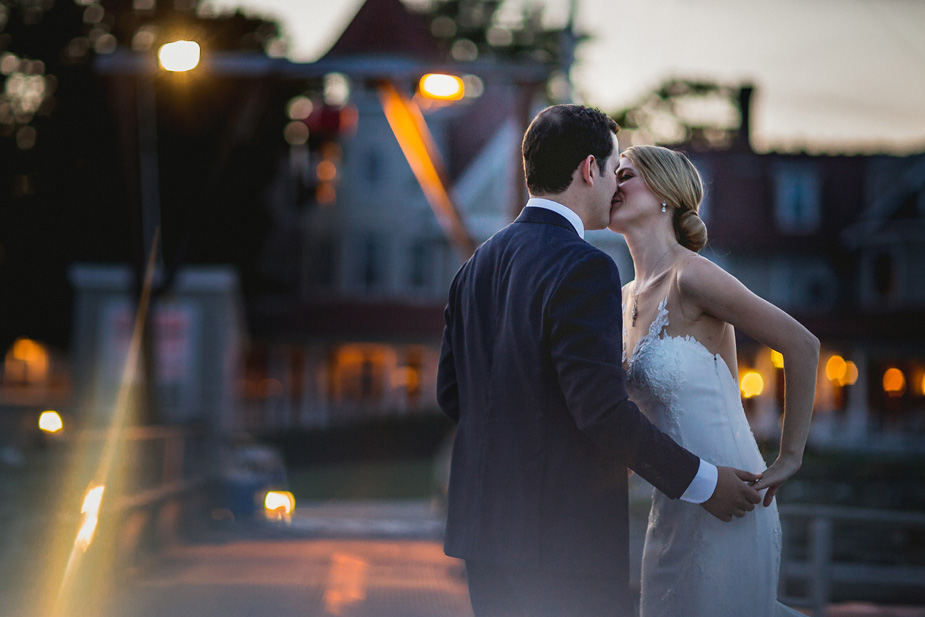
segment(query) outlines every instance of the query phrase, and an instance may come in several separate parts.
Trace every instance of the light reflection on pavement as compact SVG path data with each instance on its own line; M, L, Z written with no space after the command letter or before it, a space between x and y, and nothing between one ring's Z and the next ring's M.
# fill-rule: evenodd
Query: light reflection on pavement
M274 539L258 541L236 541L214 545L179 546L168 550L152 564L140 570L119 588L106 613L107 617L144 617L186 615L226 617L264 615L279 617L339 615L349 617L472 617L461 562L443 555L441 542L430 540L299 539Z

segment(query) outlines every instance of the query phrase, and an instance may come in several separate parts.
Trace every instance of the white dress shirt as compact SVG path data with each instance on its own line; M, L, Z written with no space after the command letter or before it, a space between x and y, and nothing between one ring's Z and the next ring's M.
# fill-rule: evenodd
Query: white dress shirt
M711 497L718 483L718 469L712 464L700 458L698 472L680 499L690 503L703 503ZM528 201L525 207L538 207L553 211L561 215L571 223L581 238L584 239L584 226L582 220L574 211L559 203L548 199L532 197Z

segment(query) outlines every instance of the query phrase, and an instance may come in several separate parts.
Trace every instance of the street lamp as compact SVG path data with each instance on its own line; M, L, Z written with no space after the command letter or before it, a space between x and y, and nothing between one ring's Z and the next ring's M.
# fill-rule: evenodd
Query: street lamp
M430 73L423 76L419 82L419 91L422 96L431 99L445 101L455 101L460 100L464 97L465 91L464 83L462 79L454 75L446 74Z
M183 72L191 70L199 64L200 56L200 47L195 41L182 40L173 42L162 45L158 52L158 59L161 67L167 71L176 72Z

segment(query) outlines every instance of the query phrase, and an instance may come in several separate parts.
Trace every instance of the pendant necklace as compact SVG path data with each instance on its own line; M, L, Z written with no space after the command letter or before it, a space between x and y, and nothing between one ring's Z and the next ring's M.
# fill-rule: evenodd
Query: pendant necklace
M631 326L635 327L638 314L638 310L637 301L638 294L634 288L633 303L631 314ZM653 271L657 271L658 267L663 259L673 250L674 246L673 244L658 260L653 268Z

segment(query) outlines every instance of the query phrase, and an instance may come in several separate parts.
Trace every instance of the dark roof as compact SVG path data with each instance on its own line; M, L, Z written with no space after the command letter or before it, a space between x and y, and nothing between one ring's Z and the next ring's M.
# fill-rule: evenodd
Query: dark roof
M331 49L325 54L325 58L358 55L380 55L407 56L422 60L439 60L440 56L436 40L429 32L429 27L422 16L411 12L407 8L400 0L366 0L354 18Z

